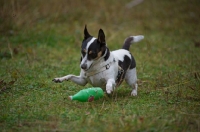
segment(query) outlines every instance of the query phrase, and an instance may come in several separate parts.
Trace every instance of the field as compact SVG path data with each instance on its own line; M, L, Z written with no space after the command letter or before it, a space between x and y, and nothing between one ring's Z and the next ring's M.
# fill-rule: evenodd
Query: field
M44 132L56 131L61 132L69 131L88 132L92 131L97 132L140 132L181 131L200 132L200 20L200 0L132 0L134 1L126 0L121 1L109 0L94 1L90 0L46 0L42 1L38 0L31 1L21 0L12 1L2 0L0 3L0 111L0 131L7 132L15 131ZM107 44L111 51L121 48L125 38L131 35L137 35L141 34L145 36L144 40L131 46L130 50L136 60L137 64L138 84L138 96L134 97L130 96L131 90L125 82L119 87L115 91L110 97L106 96L98 101L84 103L75 101L69 101L68 96L76 93L83 88L93 87L89 84L83 87L70 82L56 83L52 82L53 78L62 76L72 73L79 76L80 68L80 49L83 38L83 30L86 23L91 35L97 37L99 28L104 29Z

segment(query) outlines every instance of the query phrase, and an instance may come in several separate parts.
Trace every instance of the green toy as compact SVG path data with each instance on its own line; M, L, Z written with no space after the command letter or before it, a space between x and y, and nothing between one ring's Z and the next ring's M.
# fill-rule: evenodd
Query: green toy
M81 102L92 102L93 100L97 100L103 97L104 95L104 93L102 89L98 87L93 87L95 88L91 88L80 90L79 92L72 96L69 96L69 99L72 100L77 100Z

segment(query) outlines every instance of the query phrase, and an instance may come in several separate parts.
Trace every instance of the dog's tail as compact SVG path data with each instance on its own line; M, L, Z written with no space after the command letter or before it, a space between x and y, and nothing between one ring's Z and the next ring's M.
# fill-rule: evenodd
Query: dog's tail
M131 44L137 42L142 41L140 40L144 39L144 36L143 35L140 35L136 36L131 36L125 39L122 49L129 50Z

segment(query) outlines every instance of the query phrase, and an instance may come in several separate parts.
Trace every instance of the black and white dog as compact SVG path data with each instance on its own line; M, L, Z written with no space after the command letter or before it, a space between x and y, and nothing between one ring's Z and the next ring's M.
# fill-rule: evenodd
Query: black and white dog
M124 45L123 45L122 49L117 50L110 52L110 51L107 46L104 33L102 29L100 29L98 34L98 38L96 38L90 35L87 30L87 28L85 25L84 34L84 39L82 43L81 52L82 56L81 57L81 61L80 65L81 69L79 77L71 74L63 77L58 78L54 78L53 81L57 83L63 82L65 79L66 81L70 80L75 83L79 85L85 85L88 83L95 87L100 87L106 90L107 94L109 94L118 86L119 86L124 79L130 86L133 89L131 93L132 97L137 95L137 89L138 85L137 84L136 63L134 58L129 51L129 50L131 43L137 42L143 39L145 37L141 35L135 36L131 36L125 39Z

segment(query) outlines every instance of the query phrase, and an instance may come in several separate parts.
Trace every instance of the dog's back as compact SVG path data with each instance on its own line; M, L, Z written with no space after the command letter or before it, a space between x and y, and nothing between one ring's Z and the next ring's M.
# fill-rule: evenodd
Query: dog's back
M116 59L118 63L119 68L123 70L121 71L124 72L120 74L120 78L119 76L116 81L117 85L120 85L121 83L124 79L125 78L127 82L131 85L132 85L132 81L131 80L130 82L131 78L135 78L134 80L138 79L137 78L136 73L136 62L133 56L129 51L130 45L133 43L138 42L144 38L144 36L140 35L136 36L131 36L125 39L122 49L116 50L111 52L111 53ZM135 84L135 81L134 82Z
M117 50L110 52L113 54L114 58L116 58L118 61L119 66L125 71L127 71L128 67L130 69L132 69L136 67L136 63L134 58L130 52L129 51L130 45L133 43L141 41L141 40L145 38L144 37L143 35L140 35L136 36L131 36L125 39L122 49Z

